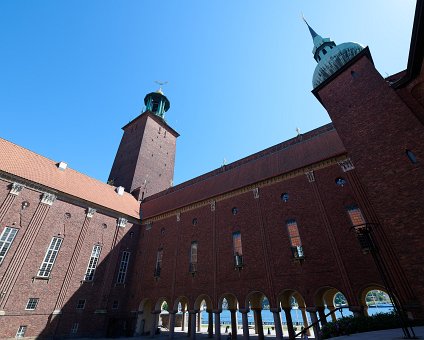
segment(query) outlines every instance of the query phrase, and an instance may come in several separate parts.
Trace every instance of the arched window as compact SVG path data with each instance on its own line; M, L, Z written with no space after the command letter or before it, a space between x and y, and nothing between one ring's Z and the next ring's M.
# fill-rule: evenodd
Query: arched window
M195 273L197 272L197 253L198 245L197 241L193 241L191 244L190 253L190 259L189 272L194 274Z
M292 254L295 259L300 259L304 258L304 254L301 240L298 228L297 223L294 219L291 219L286 222L287 229L291 246Z
M243 254L242 247L241 234L238 230L238 232L234 232L232 236L233 240L233 245L234 263L235 267L239 269L243 267Z

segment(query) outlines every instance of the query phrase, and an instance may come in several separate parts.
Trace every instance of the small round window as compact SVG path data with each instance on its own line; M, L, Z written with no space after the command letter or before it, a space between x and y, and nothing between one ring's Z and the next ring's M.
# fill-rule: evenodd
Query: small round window
M347 184L347 182L344 178L340 177L338 178L336 178L335 182L338 186L342 186L342 187Z
M237 207L233 207L232 210L232 214L235 215L238 213L238 208Z
M198 222L197 218L195 218L192 220L192 224L195 226L199 223Z
M284 202L288 202L289 198L289 194L288 193L285 193L281 194L281 200Z
M415 154L410 150L406 150L406 154L409 159L410 160L412 164L416 164L417 163L417 159Z

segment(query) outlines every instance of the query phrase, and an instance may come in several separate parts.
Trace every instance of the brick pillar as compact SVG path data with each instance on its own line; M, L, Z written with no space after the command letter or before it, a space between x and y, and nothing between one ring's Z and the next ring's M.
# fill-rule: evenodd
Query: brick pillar
M335 309L334 305L327 305L327 307L332 313ZM334 314L336 313L333 313L331 314L332 322L335 322L337 319L336 315Z
M316 324L313 327L314 331L315 339L321 339L320 334L320 328L317 315L316 308L307 308L308 313L309 312L311 319L312 324Z
M197 339L196 338L196 316L197 312L195 311L189 311L190 329L190 338L193 340Z
M155 311L153 312L152 313L152 327L150 333L150 337L155 337L156 333L158 320L159 314L159 312Z
M262 319L261 312L261 308L257 308L253 309L252 307L252 309L256 318L257 328L258 334L258 338L259 340L263 340L264 338L263 324Z
M169 336L172 340L174 338L175 328L175 319L176 313L175 311L171 311L170 313L169 311Z
M235 309L231 309L230 311L231 315L231 329L232 339L237 339L237 322L236 311Z
M182 311L182 318L181 331L184 332L185 328L185 309L183 306Z
M305 307L299 307L300 311L301 309L302 316L304 327L305 328L309 327L309 323L307 317L305 309ZM310 331L309 328L306 332L308 333L306 334L310 336L311 334L310 335Z
M248 315L249 309L246 309L242 310L238 310L242 313L242 317L243 335L243 339L245 340L249 340L249 330L248 319Z
M317 307L317 309L320 321L321 321L321 325L323 326L328 323L325 316L325 308L323 307Z

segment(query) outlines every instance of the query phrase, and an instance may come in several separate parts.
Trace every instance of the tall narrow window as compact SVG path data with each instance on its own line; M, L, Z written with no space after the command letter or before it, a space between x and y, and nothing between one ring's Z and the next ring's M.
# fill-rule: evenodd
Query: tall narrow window
M49 277L53 267L55 261L62 243L63 239L58 237L53 237L48 248L43 261L38 272L38 276L40 277L47 278Z
M242 248L241 233L239 232L234 232L232 236L233 240L233 247L234 263L235 267L239 269L243 267L243 255Z
M93 281L95 272L99 259L102 247L99 245L94 245L92 251L90 259L87 268L84 279L86 281Z
M5 227L0 237L0 264L1 264L7 253L17 233L18 229L9 227Z
M347 208L347 211L352 224L355 227L361 226L364 227L366 223L361 211L357 206L352 206Z
M157 253L156 263L154 272L154 276L157 278L160 277L161 270L161 266L163 254L163 250L164 249L160 248Z
M125 250L122 254L119 270L117 279L117 283L120 284L126 283L125 282L125 280L129 262L130 256L130 252L126 251Z
M198 246L197 241L193 241L191 244L190 255L190 259L189 272L192 273L196 273L197 271L197 252Z
M286 222L289 237L293 256L296 259L303 259L304 257L304 253L302 244L300 236L298 229L297 223L295 220L291 219Z
M76 334L78 332L79 324L80 323L77 322L73 323L71 330L71 334Z

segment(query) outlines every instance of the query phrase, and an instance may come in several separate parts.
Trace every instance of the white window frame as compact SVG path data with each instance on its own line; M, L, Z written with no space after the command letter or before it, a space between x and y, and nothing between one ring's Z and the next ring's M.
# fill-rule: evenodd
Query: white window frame
M71 329L71 334L76 334L78 332L79 324L78 322L74 322Z
M120 284L126 283L125 282L126 276L130 258L131 253L127 251L123 251L121 258L121 260L117 278L117 283Z
M6 257L8 250L9 250L18 231L18 229L16 228L8 227L8 226L3 229L1 236L0 234L0 264L2 263L4 258Z
M97 264L98 264L102 248L102 246L97 244L95 246L94 244L92 251L88 264L84 278L84 281L86 281L90 282L94 280L95 270L96 272Z
M79 299L77 302L77 304L76 309L80 310L85 309L86 301L85 299ZM81 305L82 305L80 308L80 302L82 302Z
M39 300L39 298L29 298L26 306L25 310L35 310L37 307Z
M37 276L40 277L45 278L49 278L55 261L56 259L62 243L63 239L59 237L53 237L47 250L43 261L38 272Z
M25 337L25 334L27 329L27 325L20 325L18 329L16 334L16 338L21 338Z

